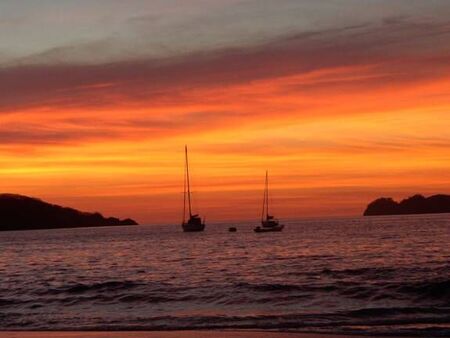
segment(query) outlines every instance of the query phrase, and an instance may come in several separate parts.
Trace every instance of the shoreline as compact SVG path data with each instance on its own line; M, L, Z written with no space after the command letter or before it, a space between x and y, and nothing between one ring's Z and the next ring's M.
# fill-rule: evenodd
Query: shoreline
M247 330L175 330L173 331L0 331L0 338L92 338L342 338L346 337L357 338L386 338L387 336L365 335L351 334L315 333L284 331L269 331ZM390 336L390 338L400 338L400 336ZM403 338L408 336L401 336Z

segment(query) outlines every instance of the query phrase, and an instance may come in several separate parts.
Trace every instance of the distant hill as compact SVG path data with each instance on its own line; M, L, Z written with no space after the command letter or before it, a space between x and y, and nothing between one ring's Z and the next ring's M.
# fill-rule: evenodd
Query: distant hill
M99 213L94 213L82 212L74 209L48 203L38 199L20 195L12 194L0 194L0 231L20 230L43 229L69 228L78 227L103 226L138 225L133 219L127 219L121 220L114 217L105 218Z
M440 195L434 195L427 198L421 195L415 195L405 199L398 203L391 198L380 198L370 203L364 212L364 216L383 215L419 214L434 213L450 213L450 195L438 194Z

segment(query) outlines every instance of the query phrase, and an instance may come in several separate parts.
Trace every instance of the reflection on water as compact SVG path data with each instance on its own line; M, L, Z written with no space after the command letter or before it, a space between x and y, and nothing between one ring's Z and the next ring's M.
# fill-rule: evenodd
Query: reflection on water
M253 234L253 224L240 224L236 233L228 233L229 224L208 225L207 231L202 233L183 233L178 225L49 230L0 233L0 329L153 329L198 328L269 328L372 333L417 333L450 334L450 214L436 215L397 216L364 218L299 220L288 222L284 233Z

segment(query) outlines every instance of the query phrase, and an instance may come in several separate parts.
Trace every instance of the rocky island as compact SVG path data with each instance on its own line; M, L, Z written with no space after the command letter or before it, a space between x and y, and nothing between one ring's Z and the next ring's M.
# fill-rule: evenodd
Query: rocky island
M0 194L0 231L22 230L45 229L107 226L134 225L138 225L133 219L120 219L113 217L104 218L99 212L92 213L79 211L75 209L52 204L48 203L36 198L13 194Z
M364 216L383 215L421 214L434 213L450 213L450 195L439 194L427 197L418 194L405 199L400 202L396 202L391 198L379 198L369 204L364 212Z

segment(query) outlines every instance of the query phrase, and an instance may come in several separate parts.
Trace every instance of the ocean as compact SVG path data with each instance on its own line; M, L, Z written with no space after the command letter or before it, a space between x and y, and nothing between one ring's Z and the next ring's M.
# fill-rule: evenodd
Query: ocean
M180 224L161 226L137 226L0 232L0 330L162 330L185 329L266 329L340 333L450 336L450 214L288 220L282 233L255 234L252 230L256 223L224 223L208 224L204 233L182 233ZM228 233L229 225L238 227L237 233Z

